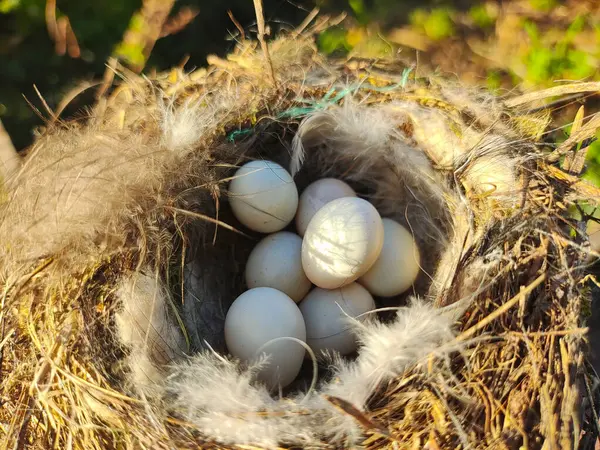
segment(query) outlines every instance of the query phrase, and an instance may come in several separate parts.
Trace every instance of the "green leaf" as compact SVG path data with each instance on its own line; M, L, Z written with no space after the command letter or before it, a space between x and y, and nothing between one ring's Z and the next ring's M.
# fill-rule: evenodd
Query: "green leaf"
M339 27L329 29L321 33L318 37L318 46L321 51L328 55L340 50L347 51L351 49L350 45L347 41L347 36L346 32L343 28Z
M592 161L599 165L600 165L600 129L596 134L596 138L597 140L592 143L589 147L586 156L588 161Z
M540 39L539 36L539 32L536 24L529 20L525 20L523 23L523 27L525 31L528 35L531 40L533 45L537 45L538 44Z
M20 6L21 0L0 0L0 13L5 14L9 13L14 10Z
M594 161L589 163L587 169L583 175L582 178L592 183L596 186L600 186L600 165Z
M492 27L495 23L495 18L489 13L488 9L485 4L480 4L474 6L470 8L468 14L474 24L480 28L488 28Z
M537 10L542 11L548 11L557 6L558 2L557 0L529 0L531 7Z
M122 42L115 49L114 54L118 57L123 59L129 63L136 66L143 65L145 62L145 57L143 53L143 47L142 45L126 43Z
M413 26L422 27L423 27L424 24L428 16L428 12L423 9L419 8L417 8L410 13L409 17L409 21Z
M369 19L367 12L367 9L365 5L363 0L348 0L349 5L359 22L363 24L367 23Z
M439 8L431 11L423 24L423 27L428 37L434 40L440 40L455 35L455 27L449 12L445 9Z
M551 78L553 65L554 63L552 50L546 48L539 48L531 50L527 58L527 78L535 83L542 84Z
M570 43L576 35L582 32L586 24L586 18L582 15L578 15L569 26L566 32L566 36L565 37Z

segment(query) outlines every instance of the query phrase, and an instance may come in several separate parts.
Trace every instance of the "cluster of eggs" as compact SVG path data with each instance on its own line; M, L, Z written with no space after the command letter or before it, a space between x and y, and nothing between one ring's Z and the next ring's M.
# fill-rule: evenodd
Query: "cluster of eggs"
M364 320L366 314L376 308L373 296L389 297L402 293L412 285L419 272L419 253L411 233L392 219L382 218L372 203L358 197L350 186L338 179L324 178L310 184L299 198L297 188L290 174L274 161L251 161L239 168L229 185L229 200L234 216L249 229L267 234L253 249L246 264L245 277L248 289L233 302L226 316L225 337L229 353L249 363L263 354L270 356L268 362L260 369L259 378L271 387L288 385L297 377L307 352L300 341L308 345L315 353L330 349L346 356L356 350L356 343L348 319ZM282 231L295 219L296 233Z

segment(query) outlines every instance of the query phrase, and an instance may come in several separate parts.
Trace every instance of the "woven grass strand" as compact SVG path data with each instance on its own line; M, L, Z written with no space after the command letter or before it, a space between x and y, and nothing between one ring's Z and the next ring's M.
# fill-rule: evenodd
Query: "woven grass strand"
M271 40L268 49L277 87L264 75L265 59L258 42L243 40L227 58L211 57L209 66L186 74L181 68L144 78L115 67L119 75L84 121L57 121L34 143L0 205L0 278L2 285L0 352L0 434L5 448L276 448L284 446L386 448L394 444L419 448L574 448L581 436L593 434L590 406L579 389L585 358L582 313L589 297L583 283L587 238L568 210L577 201L599 202L597 189L550 163L549 114L540 113L539 99L597 90L597 84L566 84L556 89L503 101L438 77L417 78L396 61L336 61L319 54L308 31ZM244 161L263 158L288 166L300 189L319 177L341 177L381 212L412 230L423 256L422 273L411 290L354 325L360 349L354 360L324 355L316 388L304 379L277 399L253 381L256 369L227 357L221 322L230 303L245 289L242 277L245 260L259 237L240 228L227 205L227 181ZM328 19L320 19L310 31L324 27Z

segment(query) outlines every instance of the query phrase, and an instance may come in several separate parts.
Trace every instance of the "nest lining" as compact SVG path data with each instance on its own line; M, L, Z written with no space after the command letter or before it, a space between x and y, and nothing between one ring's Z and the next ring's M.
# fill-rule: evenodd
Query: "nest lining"
M540 115L512 115L499 101L430 80L407 83L400 71L357 70L353 74L318 57L307 38L282 39L273 44L272 57L280 88L263 81L261 55L248 43L227 61L215 61L209 70L186 75L176 72L149 81L127 77L109 100L100 103L85 125L56 126L35 144L21 173L12 181L9 201L2 205L3 279L8 297L1 311L9 329L3 396L9 398L2 424L8 439L92 448L132 445L152 448L218 444L272 447L282 444L326 447L358 444L375 447L396 443L448 447L557 447L576 440L583 421L575 378L582 363L581 336L577 332L582 295L576 272L583 254L572 238L562 202L571 189L545 170L533 133L525 134L528 125L540 122ZM305 389L279 399L252 382L253 370L223 357L222 320L228 304L243 290L243 265L255 241L236 232L242 229L227 210L226 179L248 158L268 158L289 167L300 187L321 176L339 176L372 201L384 217L391 217L411 228L424 256L423 271L410 296L417 296L386 323L375 320L357 328L362 346L355 362L331 358L332 376L307 397Z

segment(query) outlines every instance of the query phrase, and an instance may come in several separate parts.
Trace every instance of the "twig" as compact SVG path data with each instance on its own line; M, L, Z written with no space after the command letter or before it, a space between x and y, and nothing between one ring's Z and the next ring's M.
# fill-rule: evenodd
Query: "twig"
M228 10L227 12L229 17L236 27L240 33L241 39L243 42L245 39L245 33L243 28L239 22L234 16L231 10Z
M270 57L268 46L264 38L265 34L265 24L264 20L262 0L254 0L254 4L256 13L258 30L258 38L266 60L269 67L270 76L272 80L274 87L278 90L278 86L271 58Z
M56 0L47 0L45 8L45 19L48 33L52 40L56 42L56 38L58 33L57 29L56 16ZM59 52L57 48L57 54Z
M20 425L16 443L13 449L19 450L24 449L26 446L27 437L29 428L30 421L34 411L35 402L34 398L28 395L26 391L22 391L23 398L27 398L27 404L23 401L20 402L21 409L26 412L25 413L22 420ZM16 426L16 420L11 425L11 431L15 432L14 431L14 426ZM8 439L6 448L8 448Z
M172 18L167 20L164 24L161 31L160 38L163 38L170 35L175 34L181 31L195 19L199 13L199 10L191 7L184 7Z
M107 59L106 68L103 77L102 83L96 94L96 99L99 99L103 97L113 83L114 79L117 69L118 63L118 59L112 56Z
M41 102L44 107L50 116L51 116L52 122L56 121L56 116L54 112L50 107L35 84L34 83L33 87Z
M174 5L175 0L169 0L158 2L148 0L143 3L142 11L145 21L148 26L145 43L143 50L144 57L146 62L150 55L157 41L160 37L163 27Z
M568 84L561 86L554 87L536 92L525 94L515 98L506 101L505 104L509 107L513 107L520 106L550 97L579 93L592 92L600 92L600 82L587 82L583 83L578 83Z
M566 330L561 330L541 332L524 332L508 331L507 335L511 336L532 338L533 337L563 336L572 335L584 335L588 332L589 328L586 327L582 328L578 328Z
M319 13L319 8L315 7L308 15L303 21L294 31L292 35L293 37L297 37L298 36L303 32Z
M554 166L553 165L541 163L541 167L552 177L568 185L571 190L577 193L578 196L589 200L593 199L597 201L600 200L600 189L577 176L569 174Z
M82 82L80 85L68 91L62 98L59 103L55 112L56 120L57 120L68 105L78 96L88 89L96 86L101 83L95 82Z
M202 214L173 207L165 207L168 209L176 213L179 213L191 217L198 219L205 220L208 222L212 223L234 232L250 239L250 236L230 225L226 223L221 221Z
M329 402L337 409L346 414L351 416L367 430L370 431L374 431L381 435L390 439L393 439L388 429L382 425L376 423L370 419L361 411L349 402L338 397L328 395L324 395L324 398Z
M142 51L143 61L136 62L130 61L131 70L137 73L141 73L157 41L161 36L163 29L176 0L144 0L140 9L135 13L134 18L142 22L145 25L140 29L130 25L124 34L120 45L140 47Z
M66 41L67 47L67 52L71 58L79 58L81 55L81 50L76 36L70 23L69 17L65 17L59 18L60 26L64 28L64 36Z
M548 161L553 162L558 161L560 157L568 153L574 145L592 137L600 127L600 113L598 113L593 116L583 125L578 129L573 131L567 140L566 140L554 151L547 157Z
M476 333L478 331L486 327L491 322L505 313L528 295L545 280L546 276L547 275L543 274L536 278L533 282L523 289L516 295L472 327L460 334L456 339L458 341L462 341Z
M58 55L62 56L68 51L70 57L75 58L79 58L81 55L81 51L75 34L74 33L67 15L57 19L56 14L56 0L47 0L45 8L45 19L49 36L55 43L55 51Z
M570 173L579 174L583 170L585 159L586 149L584 148L582 152L572 151L567 153L563 162L562 167L563 170ZM570 135L572 135L578 132L583 126L585 108L582 104L578 111L573 122ZM584 157L582 162L581 160L581 153ZM567 148L570 149L571 145ZM581 145L577 146L581 148Z

